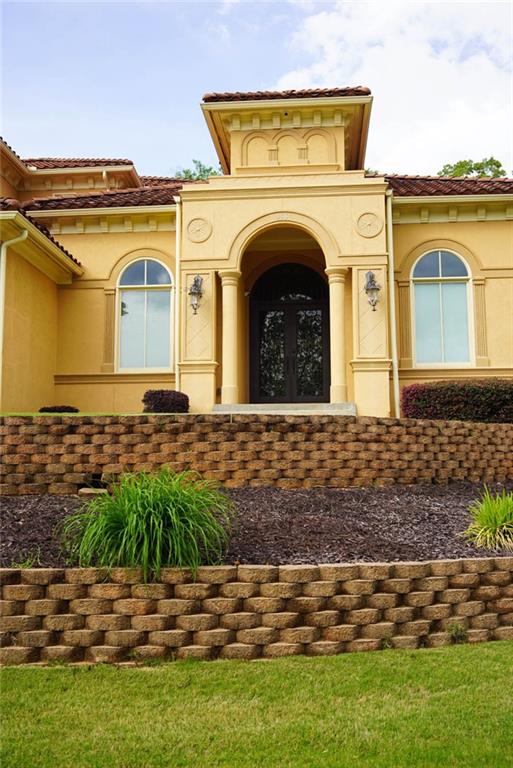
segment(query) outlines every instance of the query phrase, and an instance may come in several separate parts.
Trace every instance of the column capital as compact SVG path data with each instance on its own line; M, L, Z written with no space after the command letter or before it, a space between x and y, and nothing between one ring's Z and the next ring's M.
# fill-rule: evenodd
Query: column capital
M223 286L234 285L238 285L241 276L241 272L237 270L218 270L218 273L221 279Z
M325 268L325 272L328 277L329 283L335 283L340 282L344 283L349 271L349 267L336 266Z

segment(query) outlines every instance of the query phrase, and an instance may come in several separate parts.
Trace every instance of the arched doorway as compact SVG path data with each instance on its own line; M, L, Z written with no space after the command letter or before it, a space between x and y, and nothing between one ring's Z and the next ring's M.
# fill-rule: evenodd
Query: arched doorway
M329 398L330 368L329 357L329 303L327 283L317 271L298 263L284 263L269 269L256 281L250 294L250 389L251 401L257 403L328 402Z

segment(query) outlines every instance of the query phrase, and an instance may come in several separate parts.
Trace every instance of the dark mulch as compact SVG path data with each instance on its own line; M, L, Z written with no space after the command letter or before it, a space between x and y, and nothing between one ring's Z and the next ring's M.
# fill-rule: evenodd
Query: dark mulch
M359 489L319 489L287 491L270 487L234 489L229 492L236 503L239 513L227 560L248 563L309 563L355 561L389 561L471 557L498 554L476 549L466 544L460 533L469 525L468 505L481 494L482 486L468 483L455 483L447 486L425 485ZM0 546L0 565L5 566L30 560L41 566L61 566L65 564L54 531L57 524L82 502L74 497L44 496L4 497L1 501ZM491 491L502 490L502 485L490 485ZM513 491L513 482L505 486Z

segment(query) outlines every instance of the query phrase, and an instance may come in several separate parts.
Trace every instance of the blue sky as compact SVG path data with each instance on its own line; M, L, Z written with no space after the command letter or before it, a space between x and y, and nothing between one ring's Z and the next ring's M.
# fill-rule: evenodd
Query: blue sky
M71 2L60 3L3 2L2 9L2 133L21 156L81 156L130 157L142 174L172 174L178 167L190 165L193 156L213 164L217 160L198 104L204 91L237 90L364 84L370 86L375 96L367 165L388 172L437 172L443 163L468 156L478 159L490 154L498 155L510 173L513 166L511 139L511 5L503 2L416 3L391 0L387 3L341 2L243 2Z

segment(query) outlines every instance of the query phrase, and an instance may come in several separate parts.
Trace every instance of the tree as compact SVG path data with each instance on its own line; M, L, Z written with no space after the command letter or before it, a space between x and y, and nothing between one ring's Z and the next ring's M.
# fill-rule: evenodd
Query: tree
M506 176L506 172L500 161L491 156L479 162L469 160L461 160L453 164L446 164L438 173L439 176L447 176L456 177L463 176L496 178Z
M203 180L208 179L209 176L217 176L222 175L221 169L219 166L217 169L211 166L207 166L199 160L193 158L193 168L187 168L179 170L176 174L176 178L188 180Z

